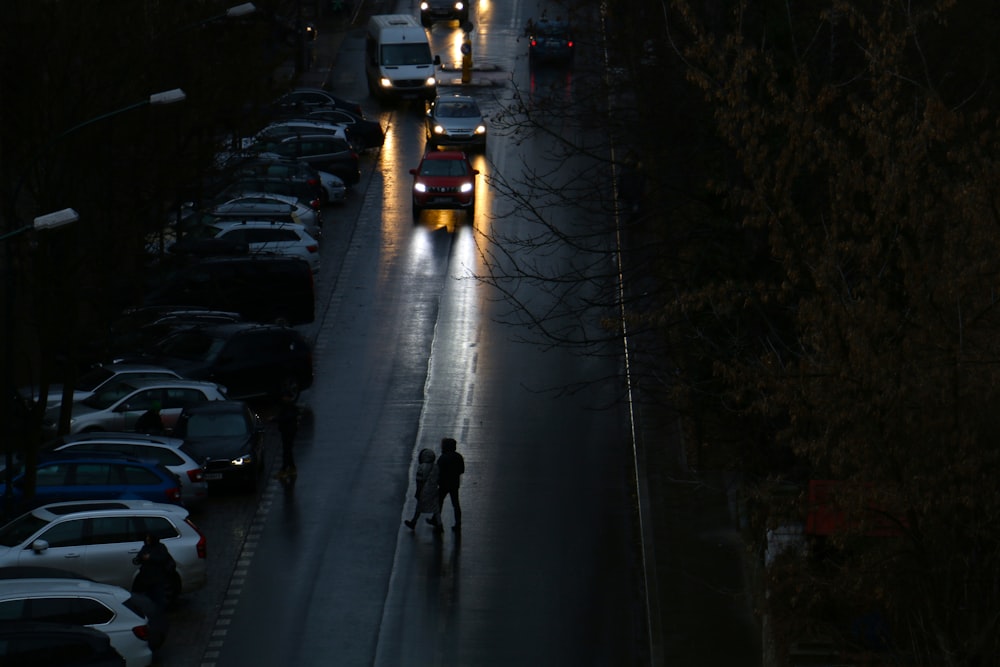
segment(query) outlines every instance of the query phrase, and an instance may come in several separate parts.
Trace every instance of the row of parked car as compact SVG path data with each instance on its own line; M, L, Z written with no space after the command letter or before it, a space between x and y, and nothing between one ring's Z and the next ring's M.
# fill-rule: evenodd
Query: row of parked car
M293 326L313 322L324 206L343 201L358 175L357 151L382 144L381 126L364 118L355 104L317 105L307 91L295 91L275 102L275 120L302 115L309 117L280 128L276 121L265 128L200 185L201 201L193 201L171 223L170 251L149 254L158 271L140 303L121 314L89 351L100 362L69 385L49 384L42 423L43 444L34 467L33 493L27 497L27 475L18 456L0 486L5 525L0 526L0 657L21 664L63 664L69 655L86 665L146 667L166 632L156 620L163 614L147 596L132 592L139 567L133 562L147 534L156 536L177 563L168 585L168 601L206 585L208 544L189 513L206 511L212 489L254 491L264 477L266 424L259 411L278 398L294 400L313 383L312 346ZM308 162L300 154L313 132L339 147L337 160ZM44 400L36 388L24 389L24 399ZM158 417L152 430L144 427L150 414Z

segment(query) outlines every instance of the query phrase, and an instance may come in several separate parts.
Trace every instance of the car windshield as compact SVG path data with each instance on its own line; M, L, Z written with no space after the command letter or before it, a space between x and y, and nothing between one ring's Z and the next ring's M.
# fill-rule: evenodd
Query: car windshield
M388 66L423 65L430 63L432 59L429 44L425 42L421 43L408 43L383 45L381 55L381 65Z
M537 34L541 36L550 37L565 37L568 33L568 28L565 24L546 22L540 22L537 27Z
M241 414L190 414L184 423L184 431L183 436L189 438L207 438L241 436L247 434L247 423Z
M208 361L214 358L225 344L224 339L213 337L200 330L192 329L179 332L162 340L157 347L157 352L168 357L192 361Z
M37 517L32 513L28 513L4 525L0 530L0 545L7 547L15 547L20 545L26 539L48 524L48 520Z
M442 160L425 160L422 165L420 173L425 176L462 176L466 174L466 169L463 163L458 160Z
M99 391L81 402L89 407L97 409L107 409L136 390L135 386L124 381L118 381L107 384Z
M440 117L469 118L474 117L478 117L480 114L476 105L468 102L448 102L446 103L438 103L437 108L436 115Z
M76 385L79 390L90 392L94 391L98 387L116 375L104 367L96 367L84 374L77 380Z

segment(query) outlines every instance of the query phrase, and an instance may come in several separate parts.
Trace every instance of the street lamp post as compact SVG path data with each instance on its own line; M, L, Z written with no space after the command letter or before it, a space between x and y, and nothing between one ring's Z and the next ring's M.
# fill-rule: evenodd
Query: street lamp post
M7 280L6 309L5 315L7 324L5 335L5 371L10 382L11 394L4 398L5 405L9 406L8 413L13 413L13 403L17 398L17 388L13 373L13 320L15 311L14 302L13 269L11 265L13 256L10 243L6 243L5 248ZM34 230L49 230L75 222L79 219L78 213L71 207L36 217L32 224L21 227L0 236L0 241L6 241L21 234ZM12 482L13 478L13 454L12 443L8 441L5 451L5 472L4 511L10 511L13 494ZM9 420L6 423L8 428L13 428Z

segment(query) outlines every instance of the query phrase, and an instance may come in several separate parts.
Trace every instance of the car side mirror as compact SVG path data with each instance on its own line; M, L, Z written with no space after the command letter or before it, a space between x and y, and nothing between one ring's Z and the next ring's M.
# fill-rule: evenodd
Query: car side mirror
M413 168L409 170L409 173L413 175L417 175L417 169Z
M36 553L42 553L49 548L49 543L45 540L39 539L32 542L31 549Z
M477 169L473 169L473 175L477 175L481 172Z

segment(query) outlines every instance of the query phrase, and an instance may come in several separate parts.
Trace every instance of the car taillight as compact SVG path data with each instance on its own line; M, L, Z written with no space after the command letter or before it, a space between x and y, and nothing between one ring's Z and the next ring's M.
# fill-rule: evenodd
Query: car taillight
M204 472L202 468L195 468L187 471L187 475L190 481L194 483L199 483L204 481Z
M315 200L310 201L310 207L315 210L321 210L322 206L321 200L317 199L313 199Z
M321 186L321 182L317 179L311 178L306 182L312 187L317 188Z
M147 625L141 625L135 626L132 629L133 634L139 639L143 641L148 641L149 637L149 630Z
M199 540L196 546L196 550L198 558L203 559L207 557L207 541L205 537L193 522L187 517L185 521L199 536Z
M173 503L177 504L181 503L181 491L179 487L174 487L166 490L166 495L169 501Z
M319 252L319 248L318 245L314 244L310 244L306 248L309 253L315 253Z
M569 42L568 40L567 46L570 48L572 48L574 44L572 40L570 40Z
M536 39L532 39L530 42L530 46L532 47L536 47L537 45L537 41Z

